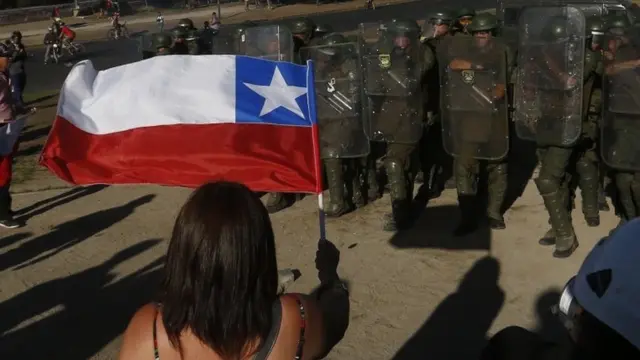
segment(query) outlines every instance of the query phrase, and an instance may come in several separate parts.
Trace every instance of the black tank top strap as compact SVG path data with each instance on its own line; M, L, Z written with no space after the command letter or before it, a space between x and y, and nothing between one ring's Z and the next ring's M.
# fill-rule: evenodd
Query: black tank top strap
M154 357L154 360L160 360L157 337L157 325L156 325L159 312L158 310L159 304L155 304L155 313L153 319L153 332L152 330L153 336Z

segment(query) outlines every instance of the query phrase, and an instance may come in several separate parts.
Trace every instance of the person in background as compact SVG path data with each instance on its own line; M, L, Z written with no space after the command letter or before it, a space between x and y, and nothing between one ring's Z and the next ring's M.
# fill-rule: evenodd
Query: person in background
M12 229L20 227L22 224L14 219L11 209L11 205L12 199L9 191L12 175L12 171L13 155L17 149L18 143L16 140L14 145L10 145L0 143L0 148L11 147L7 154L0 154L0 227ZM12 54L11 48L4 44L0 44L0 133L7 133L7 128L15 118L15 109L13 105L13 98L11 94L11 90L10 79L8 75L8 68ZM6 140L5 137L0 136L0 141Z
M221 24L221 23L218 16L216 12L213 12L212 14L211 21L210 25L213 30L219 31Z
M636 360L640 359L640 293L640 282L636 277L640 270L640 219L634 219L617 229L607 238L600 240L587 256L575 277L571 279L565 287L558 304L554 309L566 327L571 341L569 347L544 340L541 336L518 326L507 327L493 336L482 354L481 360L540 360L544 359L565 360L606 360L613 359Z
M325 356L342 337L348 324L349 301L347 288L338 277L339 252L328 240L320 240L316 256L316 266L321 285L313 296L279 293L274 233L267 210L255 193L242 184L224 182L204 184L191 195L177 216L166 257L165 274L160 291L159 302L147 304L136 312L125 331L119 360L157 359L317 359Z
M164 18L161 12L158 12L156 19L157 27L158 25L159 32L163 32L164 30L164 22L165 24Z
M22 42L22 35L20 31L14 31L11 36L12 54L9 67L9 72L11 79L13 98L14 96L14 105L20 108L24 108L25 104L24 105L23 95L27 80L27 77L25 67L25 61L27 60L27 56L25 48Z
M48 27L48 31L45 35L43 42L44 42L45 48L44 63L47 64L53 50L53 46L57 41L57 37L52 27Z

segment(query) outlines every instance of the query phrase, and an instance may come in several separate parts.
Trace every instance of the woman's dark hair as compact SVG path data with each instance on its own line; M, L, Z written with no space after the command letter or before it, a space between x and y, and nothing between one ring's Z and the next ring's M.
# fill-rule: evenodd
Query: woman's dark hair
M168 249L161 295L163 323L172 346L183 353L179 337L184 330L191 330L196 337L226 359L239 359L247 355L248 351L257 350L269 333L272 319L272 306L276 300L278 279L273 229L267 211L257 196L244 185L227 182L217 182L203 185L194 192L183 206L176 220Z

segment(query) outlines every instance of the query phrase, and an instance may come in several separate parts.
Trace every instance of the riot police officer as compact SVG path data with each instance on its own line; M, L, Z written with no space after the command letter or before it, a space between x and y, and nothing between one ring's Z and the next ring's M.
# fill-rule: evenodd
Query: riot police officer
M453 37L440 54L443 70L442 107L444 146L454 158L454 171L461 217L460 223L455 232L455 236L463 236L477 229L477 187L481 165L486 167L489 200L487 205L486 214L491 229L502 229L506 227L502 213L502 207L507 188L507 177L508 127L507 84L512 65L513 56L507 46L497 39L498 22L494 15L486 13L477 16L467 28L471 37Z
M598 123L600 122L601 108L602 47L605 28L604 20L600 16L590 18L587 24L586 44L585 49L585 73L588 77L583 92L583 102L585 117L582 127L582 137L576 145L574 156L576 180L571 182L573 194L576 186L580 186L582 197L582 211L588 226L595 227L599 225L600 221L599 211L600 207L599 202L600 178L598 162L599 158L596 150L598 138Z
M184 26L178 26L172 30L173 40L173 48L172 53L180 55L185 55L189 53L189 49L186 43L186 39L188 35L188 31L186 30Z
M427 66L433 64L433 55L429 48L423 47L419 40L420 29L415 21L405 20L394 20L381 26L380 30L381 36L371 49L362 50L365 72L366 111L370 119L371 127L371 138L380 148L370 156L384 155L384 168L387 174L392 210L386 217L383 228L387 231L397 231L408 227L412 221L411 207L413 182L416 172L416 148L423 132L423 79Z
M435 12L429 15L429 17L425 23L420 39L423 44L430 43L433 50L435 43L430 40L440 39L449 34L450 34L453 17L451 13L446 10Z
M173 39L169 34L165 33L158 33L154 35L152 40L153 48L156 50L155 55L157 56L168 55L172 54L172 49Z
M452 33L454 36L465 35L469 35L469 32L467 28L473 21L476 15L476 11L472 9L468 8L463 8L458 11L454 22L452 28Z
M353 209L354 204L347 200L345 188L361 195L361 183L356 170L357 160L367 156L370 150L370 143L362 119L362 105L361 70L357 62L357 44L348 41L346 37L338 33L331 33L321 38L312 46L301 48L301 59L306 60L313 60L316 65L315 81L321 157L325 165L327 185L330 197L324 209L328 216L337 217Z
M619 214L621 224L636 217L640 216L640 143L640 128L638 124L640 109L640 103L638 99L640 92L640 84L637 78L637 72L640 65L640 32L637 27L632 26L625 16L616 16L608 19L604 50L604 72L603 117L601 127L601 151L603 161L613 169L616 188L621 209Z
M452 175L451 160L442 147L442 132L439 118L440 96L440 81L439 66L437 62L438 49L450 35L450 26L454 16L448 11L438 11L431 14L424 26L421 37L421 42L429 48L435 56L434 64L428 71L425 78L425 110L426 121L425 132L420 144L420 156L421 170L416 178L416 182L425 182L426 186L420 190L429 190L429 197L437 197L444 188L444 183Z
M297 54L300 48L304 46L307 46L314 36L315 25L311 19L307 18L302 18L294 21L290 26L290 30L293 35L294 41L294 53Z
M187 32L185 39L186 45L188 50L188 54L193 55L197 55L201 54L200 49L200 42L199 44L200 39L199 34L197 29L189 29Z
M537 153L540 164L539 174L535 181L549 215L551 229L538 241L542 245L555 245L553 257L564 258L570 256L578 245L569 210L569 175L567 171L576 154L576 146L582 145L582 126L587 114L586 108L598 73L598 55L586 53L584 15L580 12L565 12L560 6L524 8L520 16L520 37L518 53L518 74L516 85L520 90L514 100L517 110L514 114L517 135L523 139L537 141ZM593 167L586 162L576 169L587 177ZM549 18L548 14L554 10L559 14Z

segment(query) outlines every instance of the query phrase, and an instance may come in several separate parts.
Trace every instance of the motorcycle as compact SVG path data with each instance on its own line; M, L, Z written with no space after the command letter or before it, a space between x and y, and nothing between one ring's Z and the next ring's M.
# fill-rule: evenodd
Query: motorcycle
M116 40L122 38L130 38L129 32L126 26L126 22L124 22L117 27L113 27L109 29L107 35L107 39L112 40Z
M63 52L66 51L69 56L72 57L77 54L85 52L84 45L73 42L57 42L52 45L52 49L51 58L56 65L63 56Z

